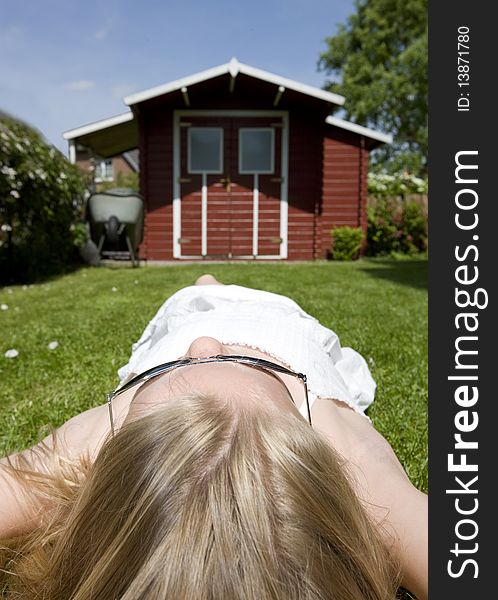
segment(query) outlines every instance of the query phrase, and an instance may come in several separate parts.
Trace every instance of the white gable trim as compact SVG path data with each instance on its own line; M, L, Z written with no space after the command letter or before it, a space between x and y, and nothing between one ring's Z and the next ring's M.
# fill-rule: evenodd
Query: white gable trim
M91 123L75 129L64 132L63 135L64 139L69 140L113 126L118 125L133 120L134 116L132 112L128 111L127 113L122 114L99 121Z
M347 130L354 132L369 138L377 140L388 144L392 144L393 140L392 135L388 134L384 134L368 128L350 122L333 116L326 117L326 122L331 125Z
M238 62L236 58L232 58L230 62L207 70L202 71L187 77L180 79L127 96L124 99L125 104L129 106L190 86L224 74L229 74L233 79L240 73L290 89L340 106L344 105L345 97L311 86L259 69Z

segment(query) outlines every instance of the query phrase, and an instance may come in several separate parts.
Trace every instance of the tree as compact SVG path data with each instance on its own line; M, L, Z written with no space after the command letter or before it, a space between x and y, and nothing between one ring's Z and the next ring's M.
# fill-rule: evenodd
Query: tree
M333 78L326 83L326 89L345 96L346 118L356 123L392 134L395 142L391 145L383 146L374 152L372 159L377 170L382 167L392 172L401 170L424 176L427 170L427 28L426 0L355 0L356 13L349 16L344 24L339 25L337 35L325 39L328 50L320 55L318 68Z

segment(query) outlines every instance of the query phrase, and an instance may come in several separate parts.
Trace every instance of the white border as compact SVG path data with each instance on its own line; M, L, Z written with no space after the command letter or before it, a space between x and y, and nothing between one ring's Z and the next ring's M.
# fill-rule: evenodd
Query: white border
M223 128L219 127L189 127L188 130L187 152L188 156L188 173L195 174L219 174L223 173L224 161L223 163L224 155L223 157L224 139L224 132ZM191 132L195 130L214 131L219 131L220 133L219 160L219 170L195 170L191 169Z
M258 260L287 259L288 253L288 152L289 130L289 116L288 111L242 110L173 110L173 117L173 241L173 259L194 259L203 258L196 255L182 255L179 241L181 233L181 202L180 173L180 121L182 117L208 116L231 117L274 117L282 119L281 140L281 175L280 198L280 232L281 242L279 255L260 255L255 258ZM236 257L240 259L255 259L252 255Z
M245 127L238 129L238 166L239 174L273 174L275 166L274 162L275 142L275 129L271 127ZM254 132L257 131L269 131L271 134L271 163L270 170L242 170L242 134L248 131Z
M254 173L253 178L253 256L257 258L258 252L258 246L259 224L259 177L258 173Z

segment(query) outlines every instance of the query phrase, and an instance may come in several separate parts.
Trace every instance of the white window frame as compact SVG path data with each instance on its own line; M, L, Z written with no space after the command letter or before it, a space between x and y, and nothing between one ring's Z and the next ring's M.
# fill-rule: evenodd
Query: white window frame
M275 167L275 131L273 127L245 127L243 128L239 128L238 153L238 169L240 174L273 174ZM271 135L271 170L242 170L242 134L247 131L253 132L270 131Z
M106 163L110 160L111 171L111 175L102 177L100 176L95 176L94 179L95 183L110 182L114 181L114 169L113 159L105 159L98 162L98 166L95 166L95 171L99 166L100 170L100 173L107 173Z
M280 255L257 255L257 260L264 260L287 259L288 255L288 173L289 151L289 112L284 110L221 110L217 109L207 110L199 110L187 109L183 110L174 110L172 119L173 133L172 147L173 153L173 237L172 242L174 259L197 259L201 257L197 255L190 256L182 254L180 241L181 229L181 190L180 179L181 175L180 136L181 128L180 124L182 117L272 117L281 118L282 122L281 145L280 217ZM204 230L201 235L207 236ZM254 258L252 255L246 258Z
M223 150L224 146L224 129L221 127L188 127L188 134L187 147L188 157L187 161L188 171L189 174L222 174L224 166L223 162L224 156ZM220 131L220 152L219 159L220 169L216 170L193 170L191 167L191 135L193 131L200 131L198 130L207 131Z

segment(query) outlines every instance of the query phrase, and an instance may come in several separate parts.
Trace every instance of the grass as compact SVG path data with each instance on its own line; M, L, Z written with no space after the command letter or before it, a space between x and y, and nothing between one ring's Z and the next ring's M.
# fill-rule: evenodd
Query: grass
M427 262L423 260L404 261L365 259L357 262L331 262L264 264L197 264L131 269L117 268L83 269L36 285L0 288L0 304L8 304L8 310L0 310L0 456L36 443L48 425L57 426L78 412L104 402L105 393L118 384L116 370L128 360L132 345L167 296L191 283L203 272L212 272L220 281L258 288L290 296L326 326L338 332L342 345L354 347L367 359L378 386L376 400L368 412L377 428L391 443L414 484L420 489L427 490ZM20 354L12 360L3 356L9 348L15 348ZM59 345L54 351L47 348L50 341L58 341Z

